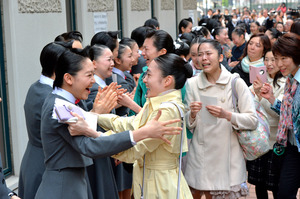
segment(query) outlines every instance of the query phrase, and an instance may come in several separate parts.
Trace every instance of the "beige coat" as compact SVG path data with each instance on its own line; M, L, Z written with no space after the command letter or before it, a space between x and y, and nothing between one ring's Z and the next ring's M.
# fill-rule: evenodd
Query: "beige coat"
M235 113L233 109L232 96L231 81L233 77L239 75L228 72L222 65L222 71L215 85L210 83L203 72L196 76L188 80L186 87L186 92L185 103L187 112L186 117L187 125L189 129L194 129L194 133L188 153L185 175L187 181L190 186L198 190L230 190L230 186L238 185L246 181L246 169L244 157L235 132L233 132L233 128L238 129L255 129L257 125L257 118L254 104L250 90L241 78L237 79L236 84L236 90L239 96L238 105L241 113ZM217 105L228 111L232 111L232 117L230 123L225 119L217 118L217 124L212 125L205 123L205 118L201 118L200 110L198 113L194 122L191 123L189 104L194 101L201 101L200 95L217 97Z

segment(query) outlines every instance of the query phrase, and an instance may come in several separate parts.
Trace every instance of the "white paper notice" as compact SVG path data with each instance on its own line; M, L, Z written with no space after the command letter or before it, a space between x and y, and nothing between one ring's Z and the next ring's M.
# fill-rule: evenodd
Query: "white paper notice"
M97 12L95 13L94 14L94 32L95 34L102 31L107 31L107 26L108 22L107 17L107 13L103 12Z
M192 20L194 25L194 10L189 10L189 16Z
M201 119L203 122L204 123L212 125L217 123L217 118L210 114L208 111L205 107L208 105L217 105L217 97L212 97L208 96L200 95L200 100L202 103L202 108L200 112L201 116Z

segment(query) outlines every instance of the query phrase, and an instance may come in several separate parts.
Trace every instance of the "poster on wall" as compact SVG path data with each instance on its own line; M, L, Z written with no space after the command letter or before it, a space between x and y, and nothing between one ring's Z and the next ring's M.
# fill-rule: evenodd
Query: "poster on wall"
M102 31L107 31L107 13L105 12L95 12L94 15L94 32L95 34Z

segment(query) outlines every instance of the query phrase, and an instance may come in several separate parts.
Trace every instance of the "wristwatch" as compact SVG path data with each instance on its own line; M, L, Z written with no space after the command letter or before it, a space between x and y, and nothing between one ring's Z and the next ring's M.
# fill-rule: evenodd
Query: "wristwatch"
M17 194L16 193L12 191L12 192L9 193L8 196L10 198L13 196L17 196Z

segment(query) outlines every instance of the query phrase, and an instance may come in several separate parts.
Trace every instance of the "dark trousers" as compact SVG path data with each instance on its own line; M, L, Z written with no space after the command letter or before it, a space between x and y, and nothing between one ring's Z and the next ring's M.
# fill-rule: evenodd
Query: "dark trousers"
M285 152L286 154L284 158L280 177L279 184L278 198L281 199L296 199L296 194L297 196L298 189L300 186L300 152L298 152L298 148L295 146L291 146L289 142Z

